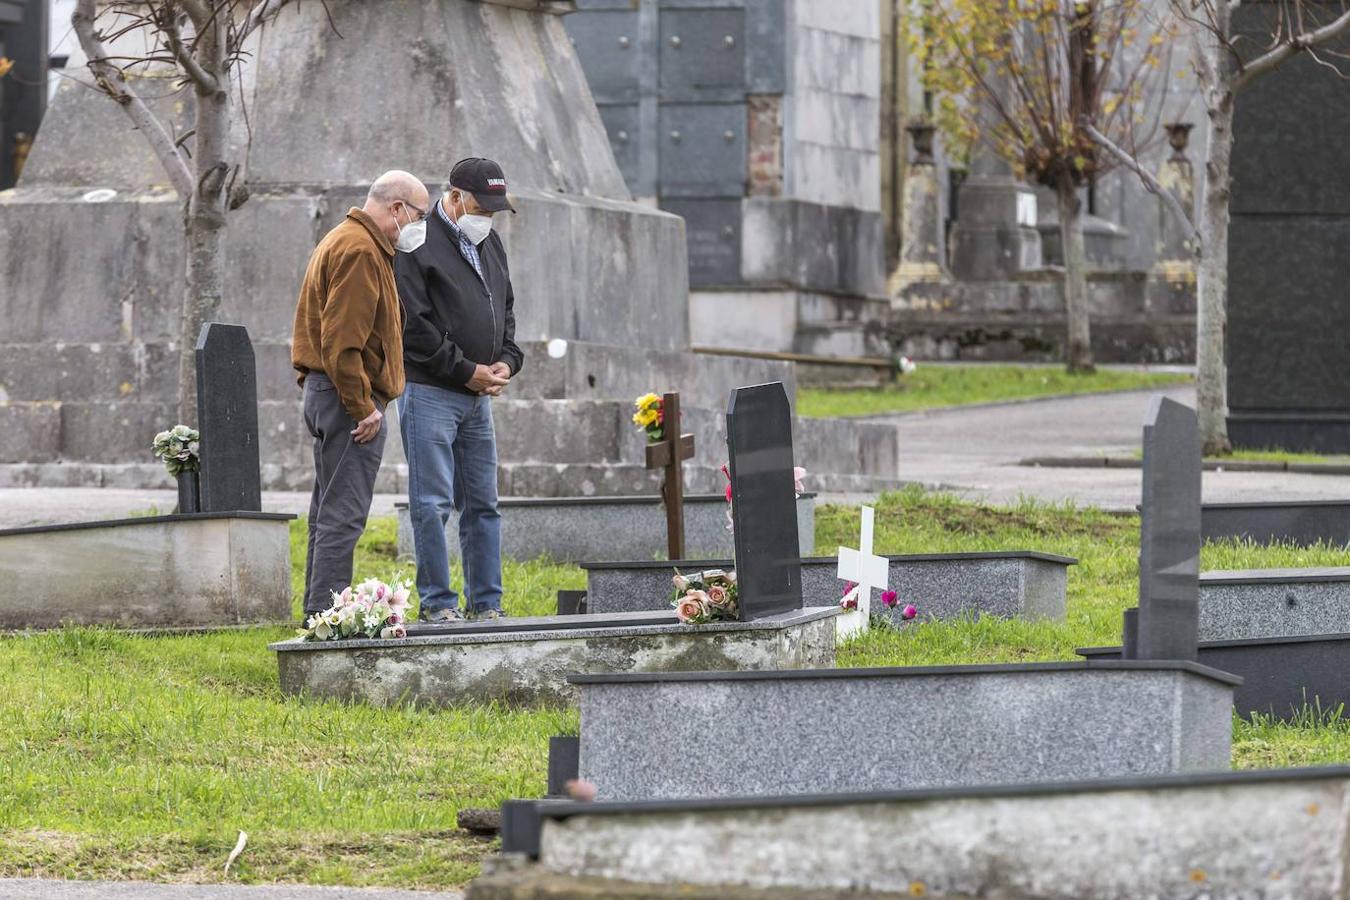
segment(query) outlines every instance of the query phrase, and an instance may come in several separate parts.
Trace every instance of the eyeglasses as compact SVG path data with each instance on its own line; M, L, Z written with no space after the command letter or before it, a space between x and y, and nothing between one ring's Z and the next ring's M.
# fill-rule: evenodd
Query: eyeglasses
M420 221L425 219L428 214L428 210L423 210L406 200L398 200L402 203L417 213L417 218L413 221Z

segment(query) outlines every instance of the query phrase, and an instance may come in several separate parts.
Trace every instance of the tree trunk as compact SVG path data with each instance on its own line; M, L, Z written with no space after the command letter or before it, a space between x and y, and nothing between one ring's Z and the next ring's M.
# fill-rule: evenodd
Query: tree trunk
M197 424L195 345L202 326L216 317L220 310L224 277L223 241L226 216L229 166L225 160L229 140L230 100L226 89L207 90L199 86L196 95L196 130L193 163L195 182L185 210L186 279L180 317L180 393L179 420L186 424ZM199 39L198 54L206 70L216 77L221 86L227 84L224 53L225 35L221 24L217 22L205 30Z
M1203 450L1206 455L1230 454L1232 448L1227 431L1228 402L1227 398L1226 341L1228 277L1228 245L1230 220L1232 129L1234 110L1234 94L1225 84L1209 91L1208 114L1210 125L1204 194L1201 211L1200 233L1204 252L1199 262L1197 288L1197 409Z
M1076 188L1071 179L1066 178L1057 186L1061 236L1065 268L1064 292L1067 326L1066 364L1069 373L1089 373L1095 370L1091 349L1086 270L1086 256L1082 216Z

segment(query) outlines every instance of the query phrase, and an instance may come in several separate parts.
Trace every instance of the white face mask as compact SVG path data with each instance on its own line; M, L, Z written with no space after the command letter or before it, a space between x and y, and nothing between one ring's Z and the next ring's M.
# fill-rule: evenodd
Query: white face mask
M491 232L492 226L492 218L487 216L465 213L457 218L456 225L464 235L476 246L481 244Z
M425 218L408 224L399 226L400 230L395 244L396 250L404 252L412 252L419 248L425 242L427 224ZM397 216L394 217L397 223Z

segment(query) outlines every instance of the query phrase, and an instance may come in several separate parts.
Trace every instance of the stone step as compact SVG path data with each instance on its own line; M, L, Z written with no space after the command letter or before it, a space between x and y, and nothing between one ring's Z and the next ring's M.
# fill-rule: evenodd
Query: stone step
M897 626L903 622L899 612L906 603L917 606L919 621L951 620L968 616L1062 620L1065 616L1067 567L1077 563L1074 559L1028 551L889 556L890 587L899 594L900 605L888 614ZM686 574L714 568L732 569L735 562L729 558L666 562L582 562L587 574L587 613L666 609L671 605L673 568ZM804 606L837 605L843 592L836 558L803 558L800 570ZM886 612L876 595L871 600L873 612Z
M504 496L584 496L592 494L644 494L654 492L660 476L644 469L644 440L631 423L631 400L510 400L493 403ZM110 485L144 487L168 485L162 473L140 461L151 461L150 438L175 420L175 405L166 401L71 401L57 403L22 401L0 404L0 485ZM874 492L898 487L899 434L891 424L809 419L794 420L797 461L809 470L812 490ZM304 426L302 403L297 399L259 402L260 445L265 490L309 490L312 474L311 440ZM724 419L721 411L692 407L685 410L686 431L696 434L697 455L689 469L690 489L714 493L725 486L718 469L726 460ZM397 490L404 457L398 432L396 409L390 414L382 489Z

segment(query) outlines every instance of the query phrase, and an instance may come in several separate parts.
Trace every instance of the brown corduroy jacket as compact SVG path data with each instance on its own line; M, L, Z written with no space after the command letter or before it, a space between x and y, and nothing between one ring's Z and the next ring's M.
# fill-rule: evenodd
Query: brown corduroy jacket
M300 291L293 332L292 361L301 385L309 372L322 372L333 382L344 407L357 422L403 393L405 382L402 352L402 312L393 272L394 247L367 213L353 206L344 221L327 234L313 252Z

